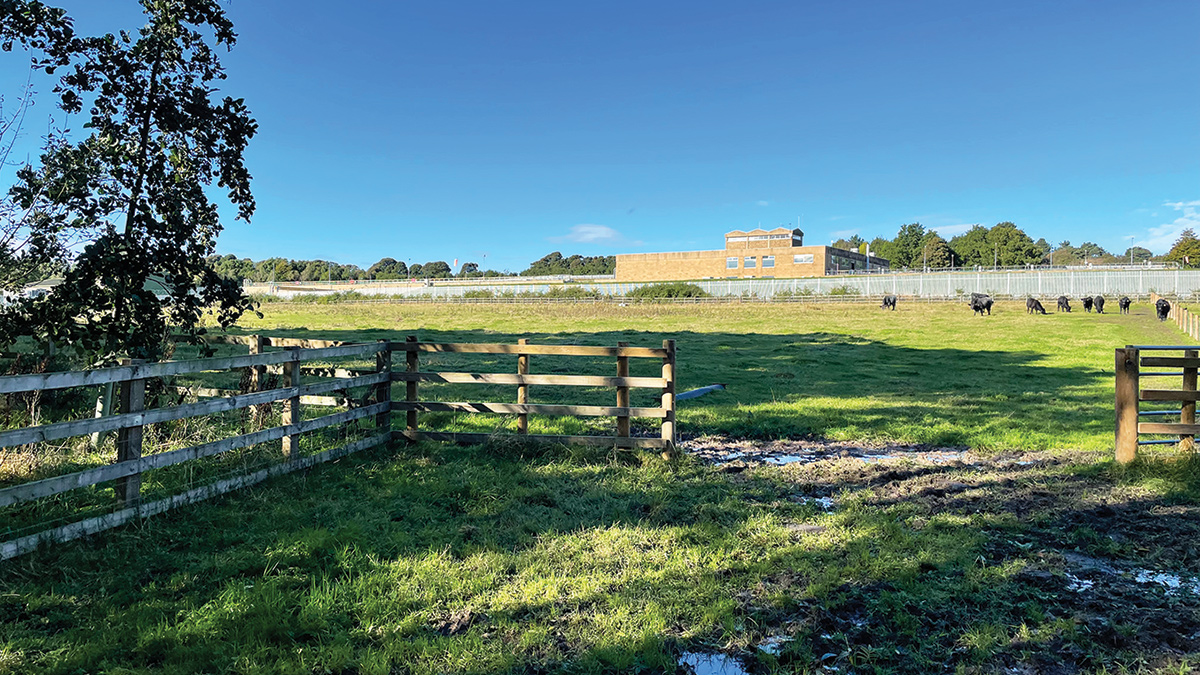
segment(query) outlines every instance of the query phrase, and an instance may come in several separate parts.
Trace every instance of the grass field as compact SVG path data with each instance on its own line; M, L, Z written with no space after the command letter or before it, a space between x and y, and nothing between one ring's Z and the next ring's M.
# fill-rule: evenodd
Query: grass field
M642 346L659 346L665 337L677 340L679 391L715 383L727 383L728 390L679 404L679 427L684 434L726 434L763 438L811 434L838 439L883 439L994 450L1110 449L1112 445L1113 348L1127 344L1176 344L1184 337L1172 325L1157 323L1149 306L1134 307L1133 315L1072 313L1029 317L1017 303L1002 303L991 317L974 317L963 304L902 304L896 313L861 305L752 304L738 305L454 305L264 305L264 319L243 321L244 329L269 334L328 336L350 340L401 339L411 333L425 340L508 341L527 336L536 343L614 344L621 339ZM427 368L515 371L515 358L458 357L438 355ZM514 387L429 387L443 400L515 400ZM614 374L612 361L533 358L533 372L572 372L582 366L592 373ZM573 394L580 402L612 404L612 391L579 395L559 388L534 388L533 401L547 401ZM634 359L632 375L657 375L658 365ZM634 405L653 403L657 394L635 391ZM458 425L486 423L478 419L457 421ZM497 429L514 422L496 419ZM445 415L433 423L453 422Z
M1139 307L1132 316L1075 314L1032 318L1008 303L984 319L957 305L902 305L895 314L861 306L739 305L711 306L276 305L240 327L247 332L365 340L414 334L440 340L659 344L664 337L678 340L680 390L722 381L730 389L679 405L682 434L896 441L975 448L966 461L935 465L843 459L780 467L756 464L716 467L687 456L670 462L655 455L561 448L527 449L504 443L468 448L423 444L373 452L130 527L0 564L0 673L415 673L674 672L682 651L731 655L750 672L847 673L1041 673L1194 672L1200 652L1200 461L1164 454L1123 469L1112 465L1112 348L1127 343L1179 343L1183 336ZM512 371L514 358L441 356L430 368ZM513 388L429 388L438 399L512 400ZM429 415L431 427L503 429L512 419ZM587 372L611 373L608 361L534 359L533 372L556 372L580 363ZM587 431L575 422L538 419L535 428ZM583 391L573 400L608 403L611 392ZM535 402L565 393L535 387Z

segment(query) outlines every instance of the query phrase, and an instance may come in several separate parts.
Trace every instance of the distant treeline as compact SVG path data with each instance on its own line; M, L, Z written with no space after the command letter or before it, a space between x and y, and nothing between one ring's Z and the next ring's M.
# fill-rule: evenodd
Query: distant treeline
M1195 243L1196 236L1189 229L1168 255L1156 257L1145 247L1130 247L1120 254L1112 254L1094 242L1085 242L1076 247L1066 240L1054 247L1043 238L1035 241L1012 222L1001 222L990 228L976 225L966 232L947 241L936 232L916 223L902 225L894 239L877 237L868 243L871 253L889 260L893 268L1002 266L1107 264L1163 260L1185 262L1180 250L1188 236ZM834 242L834 248L865 251L868 241L856 236Z
M472 262L463 263L456 271L445 261L433 261L409 265L402 261L386 257L365 270L355 265L347 265L321 260L293 260L282 258L270 258L258 262L230 255L208 257L209 263L218 274L227 278L257 282L376 280L391 280L417 278L463 278L513 276L511 271L481 270L479 264ZM524 276L612 274L615 270L615 256L586 256L574 255L567 257L556 251L530 264L529 268L517 274Z

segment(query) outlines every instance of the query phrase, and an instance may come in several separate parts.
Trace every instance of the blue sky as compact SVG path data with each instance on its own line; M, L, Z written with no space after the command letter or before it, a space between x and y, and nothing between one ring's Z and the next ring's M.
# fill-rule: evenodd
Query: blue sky
M1012 220L1037 239L1097 242L1119 253L1133 241L1163 253L1183 227L1200 227L1200 8L1195 0L971 3L955 2L453 2L233 0L226 5L241 37L237 49L223 57L230 74L224 92L245 98L262 127L248 154L259 209L251 225L228 220L218 251L252 257L323 258L366 266L386 255L411 262L469 260L516 271L551 250L587 254L720 248L725 230L802 223L807 243L820 244L848 234L893 236L902 223L918 221L950 237L973 224ZM142 25L133 0L61 0L84 32ZM0 55L6 95L22 81L21 56ZM36 112L44 120L52 101L44 95Z

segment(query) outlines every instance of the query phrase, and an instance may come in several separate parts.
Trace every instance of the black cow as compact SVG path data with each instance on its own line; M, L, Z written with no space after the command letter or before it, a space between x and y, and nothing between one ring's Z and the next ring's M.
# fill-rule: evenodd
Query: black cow
M1101 296L1098 295L1093 298L1093 302L1097 313L1102 315L1105 302L1105 299Z
M1155 304L1157 315L1160 321L1165 321L1167 318L1171 308L1170 303L1164 299L1160 298Z
M1131 306L1131 302L1130 298L1126 297L1121 297L1118 302L1121 315L1122 314L1128 314Z
M1080 299L1085 310L1090 313L1092 310L1093 304L1093 300L1090 296L1086 296Z
M1046 311L1040 301L1031 297L1027 299L1027 313L1032 314L1039 313L1045 315Z
M973 293L968 305L972 308L974 312L982 316L985 310L990 317L993 300L990 296L983 294Z
M895 310L897 302L897 296L893 295L887 295L883 296L881 308Z
M1057 300L1057 311L1071 312L1071 307L1068 300L1067 296L1059 296Z

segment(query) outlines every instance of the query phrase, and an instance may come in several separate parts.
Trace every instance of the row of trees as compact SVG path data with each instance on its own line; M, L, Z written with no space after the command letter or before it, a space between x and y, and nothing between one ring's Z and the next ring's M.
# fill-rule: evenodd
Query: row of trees
M1114 255L1092 241L1074 247L1068 240L1052 247L1043 237L1035 241L1012 222L1005 221L988 228L978 225L948 241L933 230L929 230L919 223L903 224L893 239L878 237L868 242L857 235L834 242L833 246L844 249L866 251L868 243L871 252L890 261L894 268L927 268L1045 265L1109 264L1132 261L1138 263L1154 259L1150 250L1140 247L1127 248L1121 255ZM1169 253L1161 259L1174 260ZM1200 257L1193 257L1200 265Z
M420 264L409 264L387 256L365 270L355 265L347 265L321 260L293 260L282 258L273 258L257 261L228 254L223 256L213 255L208 257L208 264L221 278L237 281L264 282L374 280L389 280L419 278L480 278L512 275L509 271L481 270L477 263L465 262L457 271L444 261L433 261ZM593 257L574 255L567 257L556 251L530 264L529 268L519 273L523 276L612 274L615 270L615 256L597 256Z

